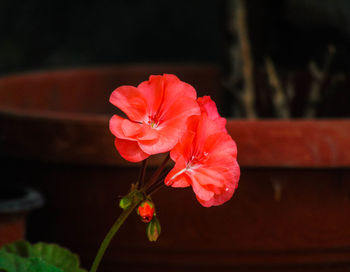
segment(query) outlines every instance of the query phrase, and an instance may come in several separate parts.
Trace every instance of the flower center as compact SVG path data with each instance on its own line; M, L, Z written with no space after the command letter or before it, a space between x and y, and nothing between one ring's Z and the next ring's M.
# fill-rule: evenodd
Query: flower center
M198 168L202 166L202 164L206 161L208 157L208 153L206 152L201 153L203 154L192 155L190 159L186 164L186 167L181 170L177 173L172 176L170 180L167 181L166 185L170 186L173 182L174 179L178 176L187 171L191 171Z
M150 128L157 128L159 124L159 121L157 117L155 116L156 117L150 116L148 116L148 120L145 122L152 127Z
M153 121L151 121L150 124L152 128L155 128L159 126Z
M207 159L208 154L207 152L203 152L202 154L195 156L196 155L192 155L190 160L187 162L186 167L187 170L192 169L194 169L200 167Z

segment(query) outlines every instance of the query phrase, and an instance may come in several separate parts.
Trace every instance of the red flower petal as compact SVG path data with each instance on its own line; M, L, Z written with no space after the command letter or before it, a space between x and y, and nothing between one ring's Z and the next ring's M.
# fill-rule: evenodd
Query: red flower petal
M236 145L229 134L225 133L217 133L212 135L207 138L204 147L203 151L211 155L208 158L208 163L215 163L222 166L225 166L225 163L233 164L231 163L236 160L237 154L237 150Z
M198 201L205 207L216 206L220 205L224 203L230 199L234 193L238 185L238 181L240 176L240 170L237 162L235 162L235 164L234 168L232 172L234 176L230 179L226 179L226 184L225 190L223 190L219 193L216 193L210 200L206 201L201 199L197 197ZM232 180L237 181L235 182L227 182L227 181Z
M186 170L186 163L184 159L183 158L179 158L176 162L174 168L170 171L165 180L165 184L169 186L182 188L183 187L187 187L191 185L191 181L189 177L188 176L183 174Z
M117 115L115 115L110 119L109 126L110 130L115 137L122 139L128 139L128 137L124 135L123 129L122 128L122 124L124 119L121 117Z
M122 86L113 91L110 98L110 102L117 107L123 111L129 118L131 120L139 122L143 121L146 115L146 102L144 98L138 89L132 86Z
M145 109L148 115L152 115L156 114L161 104L164 97L164 86L163 77L159 75L153 76L155 75L151 75L148 81L145 81L139 84L137 88L142 96L145 100L146 101L146 105Z
M180 159L183 158L190 158L192 153L192 143L196 134L195 133L194 131L189 129L181 139L177 145L171 150L170 155L172 160L176 162ZM194 118L190 118L192 120L189 120L193 122Z
M121 123L121 128L123 133L125 137L130 138L135 138L139 136L142 131L142 124L138 123L132 122L126 119L123 119Z
M197 94L195 90L191 85L179 80L175 75L168 74L164 74L164 78L167 82L167 88L168 96L172 96L171 99L178 100L180 94L186 94L186 96L195 99L197 98Z
M199 97L197 100L202 112L204 112L208 115L209 119L214 120L217 122L224 132L227 129L225 128L226 124L226 119L221 117L218 112L215 102L208 96L203 96L205 97Z
M159 110L164 111L171 106L174 102L179 101L181 102L183 98L187 97L195 100L197 96L195 89L190 85L186 83L181 81L174 75L166 74L162 76L159 75L155 76L150 76L149 80L141 83L137 87L142 95L145 99L147 103L147 113L151 115L156 114ZM195 107L198 108L198 106Z
M177 119L170 122L165 126L159 129L154 130L157 135L157 137L152 141L140 139L140 147L146 152L150 154L162 153L169 151L169 146L173 147L178 143L179 139L186 131L186 123L184 123L183 119Z
M149 157L150 155L142 151L138 145L139 144L135 141L125 140L117 138L115 140L115 146L118 151L123 158L129 161L134 162L138 162L143 160Z
M206 188L193 177L191 179L192 183L192 187L194 192L195 193L197 198L200 199L204 201L208 201L212 199L214 195L214 192L211 191Z

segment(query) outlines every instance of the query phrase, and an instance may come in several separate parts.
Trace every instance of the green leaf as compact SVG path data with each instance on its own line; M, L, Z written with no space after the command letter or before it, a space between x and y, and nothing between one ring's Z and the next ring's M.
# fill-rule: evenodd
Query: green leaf
M28 260L29 264L26 271L29 272L62 272L64 271L52 265L48 264L42 260L38 258L29 258Z
M0 251L0 272L3 270L7 272L73 272L85 272L86 270L79 268L80 264L79 257L68 250L55 244L39 243L32 245L25 241L18 241L11 244L5 245Z
M3 246L0 251L4 251L8 253L12 253L25 258L29 257L33 255L33 250L32 246L29 242L22 240L20 240Z
M13 272L25 272L27 267L28 267L28 260L12 253L10 253L1 250L0 253L0 271Z
M42 259L49 264L53 265L61 269L65 272L81 272L85 270L79 268L80 264L79 257L71 252L67 249L59 246L55 244L49 244L40 242L32 246L35 250L36 256Z
M9 253L5 251L1 251L0 254L0 271L11 272L64 272L64 271L52 265L48 264L44 261L39 258L32 257L30 258L24 258L12 253Z

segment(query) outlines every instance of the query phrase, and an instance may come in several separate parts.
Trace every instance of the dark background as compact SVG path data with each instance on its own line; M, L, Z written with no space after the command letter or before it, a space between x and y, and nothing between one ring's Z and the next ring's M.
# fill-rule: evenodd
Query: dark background
M217 66L224 82L229 73L229 50L238 41L230 36L228 23L233 11L228 9L228 1L161 1L157 0L147 1L45 1L41 0L31 1L6 1L0 2L0 74L59 68L113 65L136 63L193 63L197 65L210 64ZM348 49L350 45L350 2L346 0L248 0L247 5L247 13L250 39L256 72L264 69L264 61L266 57L271 57L282 79L290 70L297 73L308 73L308 62L313 61L321 67L325 61L328 46L332 44L337 51L332 60L329 75L347 77L349 58ZM349 95L346 89L350 86L347 78L334 90L327 86L322 90L323 98L319 103L318 117L345 117L350 116L348 108ZM225 95L225 104L222 111L227 116L236 116L231 109L235 99L223 88L217 91ZM298 98L292 117L302 117L302 98ZM262 109L260 105L260 117L275 117L270 108ZM303 90L298 92L304 93L308 87L303 83ZM265 97L264 88L257 92ZM265 85L258 79L256 83L260 86Z
M137 1L2 1L0 5L0 67L2 74L18 70L37 69L68 66L78 66L140 62L218 62L221 49L222 31L220 24L221 1Z
M157 0L147 1L46 1L40 0L24 1L14 0L0 2L0 73L6 73L25 70L69 66L78 66L137 62L205 62L221 64L225 60L227 37L227 20L228 16L227 1L161 1ZM258 63L266 56L271 56L281 65L301 68L309 59L321 60L328 44L334 44L338 52L337 56L336 67L342 71L348 71L348 51L350 35L350 2L345 0L267 0L263 1L248 0L248 17L254 56Z
M230 34L229 23L232 13L226 0L132 1L84 1L2 0L0 4L0 76L18 73L69 68L132 64L189 64L200 67L208 65L219 71L221 88L216 89L224 99L219 111L226 116L235 116L231 105L235 104L235 96L224 85L230 72L229 50L237 44L237 38ZM181 231L189 232L199 243L198 249L203 253L203 247L218 246L217 257L222 257L221 244L208 234L203 226L207 222L227 246L238 250L227 255L228 270L238 264L247 272L245 254L239 255L241 245L276 250L270 252L272 271L283 271L272 262L276 256L288 259L296 248L302 251L293 257L298 264L304 255L317 255L322 262L331 262L333 257L323 261L328 250L330 256L336 255L329 247L341 255L343 251L335 246L343 245L342 237L348 234L349 219L347 215L349 199L348 181L350 176L348 168L323 170L303 168L299 169L255 169L243 168L239 192L228 206L221 206L230 211L221 217L217 209L205 210L196 203L191 191L179 191L176 196L164 194L160 200L165 204L159 214L175 223L166 225L162 240L168 252L161 252L156 243L151 251L138 251L140 271L145 271L141 264L149 262L153 253L175 259L172 241L178 241L180 248L188 246L187 241L182 241ZM111 141L104 145L102 131L111 136L106 125L95 130L83 122L75 126L74 120L63 119L62 126L55 127L55 119L43 125L42 119L29 118L23 121L15 116L0 116L6 123L2 124L1 143L7 150L0 150L0 157L4 183L22 183L39 190L45 196L46 206L34 212L29 217L27 238L33 242L41 240L59 243L82 255L84 267L88 267L106 230L116 217L118 197L129 189L130 182L137 178L137 169L104 164L106 158L115 158L116 152ZM310 84L307 76L310 59L322 68L329 44L337 51L331 63L328 82L334 75L341 75L343 79L336 88L322 88L323 99L318 106L318 117L349 117L350 87L348 78L350 55L350 0L246 0L250 39L255 66L257 91L260 98L268 93L264 65L265 57L271 57L281 78L289 73L300 75L298 92L292 117L302 117L302 103ZM145 248L149 246L144 235L144 226L135 224L136 216L124 230L129 236L121 234L123 248L129 248L129 237ZM138 259L119 249L116 242L103 263L114 271L113 261L124 267ZM84 105L107 104L107 100L84 96L76 98L68 87L61 107L75 108L74 102ZM87 164L81 146L95 149L104 156L94 158L95 165ZM274 178L289 190L283 191L281 203L273 198ZM326 134L317 150L325 150L326 158L331 155L328 139ZM214 218L226 224L228 214L234 215L226 226L228 236L223 235ZM259 113L262 118L275 117L272 110ZM205 261L215 261L214 256L203 254ZM322 136L313 134L311 126L311 137L306 135L306 141ZM7 134L19 137L7 140L13 145L6 146ZM264 255L254 251L251 256L264 259ZM176 226L192 226L195 221L198 227L180 229ZM37 97L30 97L25 105L36 102ZM199 271L212 271L216 269L214 265L204 270L200 267ZM289 132L285 125L280 141ZM37 103L49 101L55 106L57 101L43 99ZM297 265L286 271L301 271ZM251 145L251 153L262 147ZM81 154L77 162L71 162L76 154ZM314 152L316 161L324 154ZM187 215L191 207L195 219ZM187 210L179 208L178 204L184 205ZM167 258L161 262L166 268ZM68 141L54 142L56 138ZM350 256L347 243L345 251ZM19 95L19 102L26 97ZM189 270L193 264L188 260ZM239 149L239 158L244 152ZM233 244L234 239L242 244ZM96 86L88 86L95 91Z

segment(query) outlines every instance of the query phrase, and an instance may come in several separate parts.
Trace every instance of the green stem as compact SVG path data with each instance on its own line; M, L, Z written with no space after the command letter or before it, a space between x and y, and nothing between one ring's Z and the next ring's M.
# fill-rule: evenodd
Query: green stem
M169 172L169 170L165 170L167 171L163 171L161 175L158 178L152 185L147 188L146 195L151 195L156 191L163 185L164 185L164 180L167 175Z
M147 167L148 158L147 157L144 161L143 159L142 166L140 171L139 178L137 184L142 188L144 184L144 180Z
M170 155L169 152L165 158L162 163L156 171L152 176L150 179L150 181L146 185L144 189L146 190L150 188L153 184L155 182L156 182L159 177L159 176L162 172L168 162L170 158Z
M109 231L101 244L94 261L90 270L90 272L96 272L99 265L104 254L112 239L121 226L125 221L130 214L137 206L141 201L142 199L135 196L131 205L123 211Z

